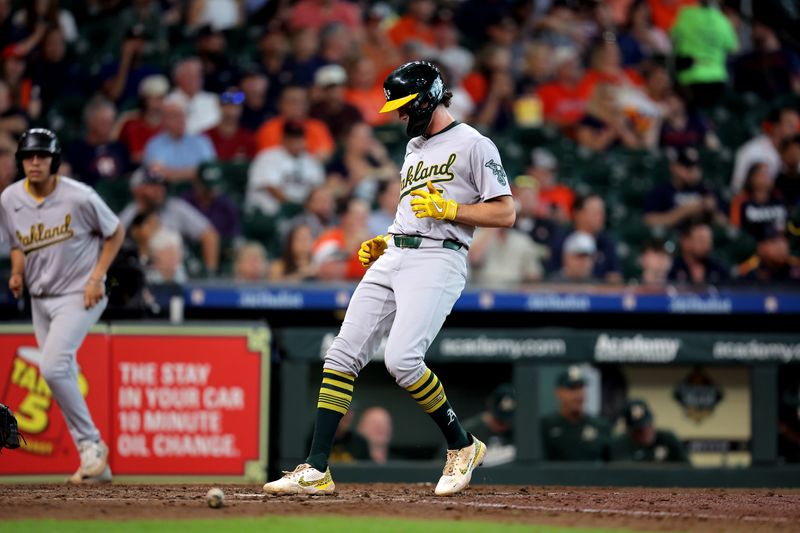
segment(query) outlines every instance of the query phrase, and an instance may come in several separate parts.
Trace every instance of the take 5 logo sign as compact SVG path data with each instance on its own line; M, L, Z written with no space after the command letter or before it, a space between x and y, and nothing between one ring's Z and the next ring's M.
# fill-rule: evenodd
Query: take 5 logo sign
M0 401L11 409L17 419L20 433L25 439L18 450L9 451L0 463L0 474L71 474L79 467L79 458L71 435L62 415L61 411L39 369L42 355L38 348L34 335L30 333L0 334ZM107 436L109 427L110 384L108 379L109 369L109 349L107 337L103 334L89 333L77 354L79 388L102 435Z

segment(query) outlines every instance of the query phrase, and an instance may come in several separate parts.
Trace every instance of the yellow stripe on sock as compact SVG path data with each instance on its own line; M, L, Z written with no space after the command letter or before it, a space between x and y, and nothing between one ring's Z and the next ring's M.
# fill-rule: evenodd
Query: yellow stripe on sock
M353 383L349 383L328 378L323 378L322 383L332 385L344 389L348 390L352 392L354 389Z
M323 369L323 374L328 373L338 377L343 378L351 382L355 382L355 376L350 375L345 373L330 369Z
M439 402L439 396L445 397L443 386L440 384L432 395L431 395L423 402L419 402L420 406L428 413L432 405Z
M432 373L430 369L426 369L426 371L419 380L409 387L407 389L408 392L413 393L425 383L430 375Z
M322 401L318 401L317 408L322 408L337 412L343 414L343 415L347 413L348 409L340 406L331 404Z
M424 411L429 414L437 410L443 405L444 405L447 400L446 395L443 394L441 400L439 401L433 406L426 410Z
M415 394L412 394L412 398L419 402L423 400L430 392L433 389L441 383L435 375L430 384L421 391Z
M352 400L352 395L347 393L340 392L335 390L324 387L320 389L320 396L326 394L347 400L348 402Z

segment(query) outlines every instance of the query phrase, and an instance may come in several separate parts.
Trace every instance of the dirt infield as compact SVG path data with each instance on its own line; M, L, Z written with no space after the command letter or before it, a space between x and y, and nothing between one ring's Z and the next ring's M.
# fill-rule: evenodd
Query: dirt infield
M243 516L319 514L350 516L388 516L400 518L491 521L593 527L624 527L634 529L660 531L702 531L727 532L800 531L800 491L793 490L583 488L479 485L454 498L435 498L432 486L380 484L363 485L347 484L339 486L336 496L318 497L268 497L261 494L259 485L223 485L227 503L220 511L206 507L205 494L210 485L116 485L76 487L50 484L26 485L0 485L0 520L41 518L64 519L100 519L123 520L143 518L152 519L221 518L225 516Z

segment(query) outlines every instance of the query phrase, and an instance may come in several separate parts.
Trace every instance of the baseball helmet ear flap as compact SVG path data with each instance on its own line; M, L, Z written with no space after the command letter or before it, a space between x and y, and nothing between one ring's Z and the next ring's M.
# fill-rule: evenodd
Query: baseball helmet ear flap
M20 138L15 156L19 175L24 177L24 169L22 163L27 154L47 154L51 156L50 174L55 174L60 166L61 162L61 151L60 144L57 137L51 130L44 128L32 128L24 132Z

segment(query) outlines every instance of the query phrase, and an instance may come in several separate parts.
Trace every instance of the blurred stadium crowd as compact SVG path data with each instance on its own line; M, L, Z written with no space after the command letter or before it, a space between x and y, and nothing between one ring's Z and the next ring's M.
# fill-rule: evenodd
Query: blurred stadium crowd
M245 281L355 280L364 274L355 253L362 240L387 231L399 197L398 175L407 139L396 117L381 114L383 77L403 61L426 58L439 66L454 95L450 112L489 135L499 147L519 207L516 229L479 229L470 253L473 282L492 286L541 281L664 284L776 283L800 281L800 261L791 254L800 231L800 38L800 14L795 3L773 0L716 2L689 0L411 0L407 1L285 0L0 0L0 190L16 179L15 140L30 125L50 126L60 137L65 152L62 173L92 185L120 215L129 237L120 259L155 283L215 275Z

